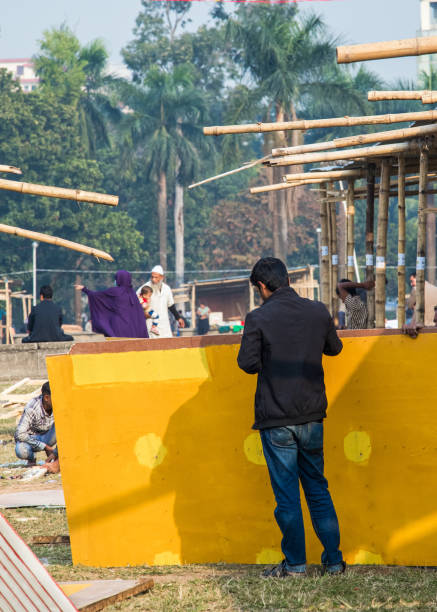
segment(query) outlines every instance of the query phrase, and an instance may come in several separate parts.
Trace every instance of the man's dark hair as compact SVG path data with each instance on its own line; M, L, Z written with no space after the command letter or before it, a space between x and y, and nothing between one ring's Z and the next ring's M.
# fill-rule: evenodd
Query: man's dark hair
M52 299L53 295L53 291L50 285L45 285L40 287L40 296L41 294L44 299Z
M410 279L412 277L416 278L416 272L413 272L409 275Z
M348 293L353 296L356 296L357 294L356 289L351 287L344 287L344 290ZM339 281L339 284L349 282L353 282L349 280L351 279L344 278ZM340 296L338 288L336 288L336 293L339 297L339 294Z
M289 287L289 281L288 272L284 263L279 259L271 257L260 258L253 268L250 277L250 281L252 285L259 287L259 282L262 282L266 286L269 291L273 292L281 287Z
M50 383L47 380L42 386L41 391L42 395L51 395Z

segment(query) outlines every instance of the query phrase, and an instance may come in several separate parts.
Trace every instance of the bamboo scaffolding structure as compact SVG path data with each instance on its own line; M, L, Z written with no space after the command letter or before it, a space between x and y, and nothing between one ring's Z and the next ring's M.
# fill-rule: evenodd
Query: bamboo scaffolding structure
M68 189L50 186L0 179L0 189L18 192L27 194L73 200L80 202L86 202L112 206L117 206L119 200L118 196L72 189Z
M330 150L340 148L360 145L368 143L375 143L387 141L404 140L426 136L437 132L437 124L428 125L394 130L388 130L369 134L365 134L335 139L329 142L316 143L294 147L287 147L272 149L272 157L293 155Z
M320 271L321 301L324 303L328 310L330 310L329 288L330 283L329 272L329 252L328 227L328 208L322 197L321 197L320 206L321 239L321 256L320 260L321 264ZM321 196L327 189L327 185L325 182L320 188L320 192Z
M332 304L331 309L333 318L338 314L338 298L336 293L336 289L338 281L338 256L337 233L337 226L336 203L332 203L334 204L328 205L328 209L330 225L330 235L331 241L330 245L331 257L331 296Z
M187 189L191 189L204 184L229 176L248 169L265 162L272 156L268 155L264 157L250 162L247 162L240 167L214 176L189 185Z
M0 232L14 235L50 244L67 248L71 250L78 251L95 257L99 259L104 259L110 261L114 261L111 255L103 251L77 243L60 238L41 233L7 225L0 224Z
M310 120L298 120L285 122L241 124L222 126L208 126L203 128L203 134L208 135L240 134L251 133L258 133L293 130L308 130L317 128L344 127L367 125L387 124L420 121L433 121L437 120L437 111L432 110L403 113L392 113L380 115L350 117L348 116L333 118Z
M389 186L390 174L389 167L390 161L384 160L381 166L381 173L379 189L378 223L377 228L376 267L375 282L376 280L375 295L375 328L385 328L385 311L386 289L385 281L386 279L386 260L387 238L388 211L389 201Z
M374 281L374 214L375 192L375 173L376 169L375 164L369 163L367 170L366 201L366 247L365 251L366 267L366 281ZM375 324L375 289L367 292L368 324L368 328L374 328Z
M354 261L354 219L355 215L354 196L354 179L348 179L347 202L347 278L353 282L355 274Z
M426 196L427 190L428 160L428 150L423 146L420 153L420 172L419 195L418 210L417 233L417 249L416 272L416 295L415 318L416 323L420 325L424 325L425 305L425 271L426 249L426 215L424 211L427 206Z
M12 166L6 165L0 165L0 172L18 174L22 174L22 172L20 168Z
M295 165L351 159L360 159L378 156L384 156L402 153L418 151L419 145L413 141L413 142L389 144L385 145L366 147L355 149L346 149L341 151L309 153L298 155L274 158L265 163L270 166L286 166ZM287 177L293 175L286 175Z
M400 155L398 163L398 265L397 269L398 287L398 299L397 314L398 328L402 328L405 322L405 257L406 235L405 198L405 159Z
M437 51L437 36L426 36L423 37L368 43L337 47L337 63L349 63L389 58L394 58L436 53Z
M419 91L405 90L396 91L390 90L385 91L368 91L368 100L371 101L401 100L420 100L426 95L430 93L435 93L428 90L417 90Z

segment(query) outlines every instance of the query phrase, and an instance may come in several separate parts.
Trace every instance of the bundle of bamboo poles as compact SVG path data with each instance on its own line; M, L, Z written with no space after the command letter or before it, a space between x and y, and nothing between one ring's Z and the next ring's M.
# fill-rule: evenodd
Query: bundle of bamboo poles
M371 43L367 43L347 46L341 46L337 47L337 63L349 63L389 58L395 58L409 56L414 56L437 53L437 36L431 36L427 37L422 37Z
M48 197L74 200L78 202L85 202L113 206L117 206L119 198L117 196L72 189L68 189L50 186L0 179L0 189L41 196Z
M0 232L14 235L62 247L94 256L98 259L104 259L110 261L114 261L111 255L103 251L64 239L33 231L27 230L17 227L0 224Z

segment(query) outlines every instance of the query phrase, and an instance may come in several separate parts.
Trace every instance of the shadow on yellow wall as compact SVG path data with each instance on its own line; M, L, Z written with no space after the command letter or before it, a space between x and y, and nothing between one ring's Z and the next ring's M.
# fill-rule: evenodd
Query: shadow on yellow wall
M251 431L255 378L243 374L235 364L239 346L235 344L182 349L61 356L48 359L74 562L90 565L163 564L216 562L267 563L280 560L280 534L273 518L274 501L257 432ZM437 420L434 414L437 380L433 366L437 345L437 335L427 334L414 342L402 336L346 338L342 355L325 361L327 391L330 402L325 441L327 474L340 521L343 549L348 562L437 565L437 522L434 468L437 457ZM308 560L319 563L321 550L306 515Z

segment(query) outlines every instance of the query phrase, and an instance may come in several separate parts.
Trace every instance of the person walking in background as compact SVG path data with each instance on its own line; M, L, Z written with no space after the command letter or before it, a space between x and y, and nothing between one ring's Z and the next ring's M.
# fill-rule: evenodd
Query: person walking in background
M22 343L53 342L59 342L74 341L73 336L65 334L61 327L63 319L61 307L52 301L53 295L52 287L48 285L43 285L40 289L40 303L32 308L28 320L27 327L29 332L28 336L22 339Z
M179 327L185 327L184 319L179 314L175 305L171 289L164 281L164 271L161 265L156 265L151 272L151 279L136 290L139 297L144 286L149 286L153 291L150 302L151 307L155 313L159 316L158 323L159 338L166 338L173 337L169 319L169 313L170 311L178 322Z
M153 291L151 287L145 284L141 289L139 297L140 302L144 312L146 318L148 331L153 334L159 335L159 331L158 326L159 315L151 308L151 298Z
M360 298L357 294L356 289L363 289L367 291L372 289L375 285L374 281L367 281L360 283L351 281L348 279L341 279L337 285L336 292L344 304L346 311L346 329L367 329L368 321L368 311L367 306Z
M406 300L406 324L410 323L413 319L415 313L416 297L416 273L412 273L409 278L410 283L411 287L411 291L409 295Z
M338 356L342 349L342 342L338 337L330 314L322 303L302 298L290 287L286 265L279 259L269 257L258 260L252 271L250 281L259 292L264 304L247 314L238 359L238 366L247 373L258 375L255 403L255 422L252 428L260 430L262 444L277 505L274 516L283 535L282 546L284 561L263 573L265 577L303 576L306 571L305 537L299 487L300 480L304 491L315 531L323 546L322 562L326 572L331 575L343 573L346 567L339 548L340 536L337 517L324 475L323 420L326 416L327 400L325 391L322 355Z
M205 335L209 332L210 326L209 322L210 308L201 302L197 310L197 327L198 335Z
M88 297L93 332L104 334L107 337L138 338L148 338L146 321L142 307L132 286L131 274L124 270L118 270L115 276L116 286L100 291L92 291L81 285L75 285L76 290L82 290Z

